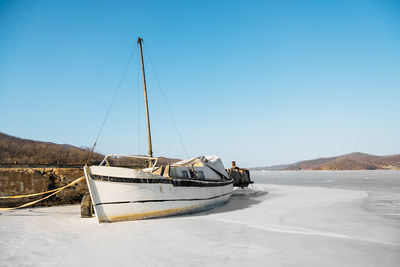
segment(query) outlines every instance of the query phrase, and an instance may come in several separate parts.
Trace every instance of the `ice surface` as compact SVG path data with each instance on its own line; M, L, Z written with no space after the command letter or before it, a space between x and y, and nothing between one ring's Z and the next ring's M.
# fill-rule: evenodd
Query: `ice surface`
M357 171L351 170L346 171L277 171L251 172L252 179L259 183L288 185L313 186L344 189L361 190L368 193L368 197L364 203L364 207L376 213L389 218L400 220L400 170L361 170Z
M205 212L191 215L150 220L125 222L109 224L98 224L96 218L80 219L79 205L43 208L26 209L0 215L0 261L2 266L28 265L39 266L181 266L266 266L400 266L400 221L381 216L362 207L368 194L364 191L310 187L259 184L252 189L236 189L230 202L224 206Z

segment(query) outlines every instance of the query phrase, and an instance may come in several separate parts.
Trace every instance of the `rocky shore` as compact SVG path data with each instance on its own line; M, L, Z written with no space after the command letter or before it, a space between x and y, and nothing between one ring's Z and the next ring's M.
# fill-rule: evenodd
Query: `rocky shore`
M43 192L61 187L84 175L82 168L24 168L0 168L0 196L5 196L22 195ZM34 205L37 206L44 206L79 203L82 198L88 191L85 180L75 185L62 191L54 196ZM0 199L0 207L14 207L43 197L43 195L41 196L13 199Z

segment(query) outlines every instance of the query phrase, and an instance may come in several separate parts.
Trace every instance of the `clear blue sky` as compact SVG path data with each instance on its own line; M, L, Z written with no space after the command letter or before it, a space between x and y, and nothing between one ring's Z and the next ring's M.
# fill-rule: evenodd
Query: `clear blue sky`
M144 39L153 140L153 149L156 156L185 157L149 61L150 56L190 156L213 154L221 156L226 163L236 159L241 166L264 166L358 151L382 155L400 153L400 7L399 1L99 1L0 1L0 131L23 138L71 144L78 146L92 146L126 63L139 35ZM96 150L103 153L116 153L145 154L147 150L142 86L138 87L137 56L131 63L99 141Z

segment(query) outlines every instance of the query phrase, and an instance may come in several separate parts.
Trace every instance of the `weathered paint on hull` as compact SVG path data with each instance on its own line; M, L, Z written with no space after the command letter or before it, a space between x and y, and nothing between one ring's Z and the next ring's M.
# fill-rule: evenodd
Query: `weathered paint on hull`
M201 205L170 209L163 210L151 212L131 214L115 216L97 216L99 223L107 223L124 221L141 220L157 218L172 216L183 215L195 213L212 209L224 204L229 201L229 197L224 200L217 203L206 205Z

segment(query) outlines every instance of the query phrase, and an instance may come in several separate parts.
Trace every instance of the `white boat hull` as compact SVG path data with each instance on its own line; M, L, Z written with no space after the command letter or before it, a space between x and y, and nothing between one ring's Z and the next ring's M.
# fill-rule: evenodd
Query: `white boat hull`
M186 179L176 178L168 178L156 175L153 175L136 170L114 167L94 166L89 168L85 169L85 174L97 218L99 222L112 222L130 220L135 220L152 218L191 213L209 209L227 202L232 194L233 186L232 180L219 181Z

